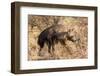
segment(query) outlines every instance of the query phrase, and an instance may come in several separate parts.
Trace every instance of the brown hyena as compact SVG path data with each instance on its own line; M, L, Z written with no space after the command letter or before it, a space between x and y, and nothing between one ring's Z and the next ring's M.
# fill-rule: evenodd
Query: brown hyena
M68 40L73 41L71 42L75 42L80 39L75 39L73 35L72 37L71 34L70 36L71 30L69 30L66 32L60 32L56 31L54 27L52 26L48 28L41 32L38 38L38 44L40 47L39 53L40 52L44 46L45 42L46 43L48 47L48 51L51 55L53 50L54 52L55 48L54 50L55 43L56 45L59 41L64 47L66 45L65 41ZM51 49L52 49L52 50L51 51ZM41 54L39 54L39 55L40 55Z

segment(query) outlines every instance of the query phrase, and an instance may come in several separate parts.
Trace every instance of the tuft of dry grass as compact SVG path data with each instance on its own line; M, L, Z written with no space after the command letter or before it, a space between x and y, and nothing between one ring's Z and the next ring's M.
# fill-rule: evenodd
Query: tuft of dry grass
M75 17L59 16L41 16L29 15L28 18L28 60L44 60L59 59L78 59L87 58L88 52L87 45L88 47L87 41L88 43L88 18L86 17ZM40 51L41 55L41 56L38 55L39 51L39 47L40 48L38 44L37 43L38 37L41 32L45 29L53 25L54 27L54 18L58 19L60 21L57 23L61 25L61 28L57 27L55 28L62 32L67 31L69 29L73 29L73 32L72 30L71 35L75 35L73 36L81 38L79 39L81 40L77 43L70 41L69 40L65 41L66 43L66 47L63 46L59 43L55 45L55 51L53 51L53 56L52 56L48 53L48 49L46 43L45 45L41 52Z

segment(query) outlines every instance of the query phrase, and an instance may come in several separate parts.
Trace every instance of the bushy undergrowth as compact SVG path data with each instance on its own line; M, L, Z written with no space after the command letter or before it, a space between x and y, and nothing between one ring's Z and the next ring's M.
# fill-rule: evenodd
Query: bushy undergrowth
M78 59L87 58L88 50L87 48L88 46L88 19L87 17L73 17L57 16L41 16L29 15L28 18L28 60L42 60L57 59ZM41 32L45 29L51 26L53 26L57 25L58 24L61 26L56 27L56 30L59 30L61 32L68 31L69 29L73 29L73 30L70 34L80 38L80 41L77 43L67 40L65 41L66 43L66 47L63 46L59 43L55 45L55 50L54 52L53 50L54 54L52 57L48 52L48 49L46 43L45 45L41 52L41 56L38 55L39 51L39 47L40 48L38 44L37 43L38 37Z

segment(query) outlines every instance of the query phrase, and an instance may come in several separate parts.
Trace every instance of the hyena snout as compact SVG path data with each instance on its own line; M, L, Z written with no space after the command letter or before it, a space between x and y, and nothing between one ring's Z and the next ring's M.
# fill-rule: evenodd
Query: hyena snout
M70 29L69 31L68 29L68 40L73 41L71 42L79 43L80 39L80 38L74 29Z
M72 42L79 43L80 42L80 38L77 36L72 36L71 40Z

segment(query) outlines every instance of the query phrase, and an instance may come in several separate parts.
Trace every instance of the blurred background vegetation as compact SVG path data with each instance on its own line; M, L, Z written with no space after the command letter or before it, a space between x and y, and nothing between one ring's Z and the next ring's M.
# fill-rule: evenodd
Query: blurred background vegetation
M87 58L88 53L87 49L88 45L87 42L88 44L88 18L86 17L77 17L61 16L50 16L34 15L28 15L28 60L43 60L58 59L78 59ZM80 38L80 42L78 43L74 43L70 41L66 41L66 47L68 48L64 48L60 43L56 44L54 54L54 56L52 57L49 55L47 46L46 44L41 52L42 56L40 56L38 55L39 51L39 47L40 48L37 43L38 37L41 32L45 29L51 26L57 26L55 25L60 25L55 28L55 29L61 32L64 32L70 30L68 29L72 29L74 30L70 33L73 35L75 35L75 37L79 37ZM69 52L69 51L72 53L71 55Z

